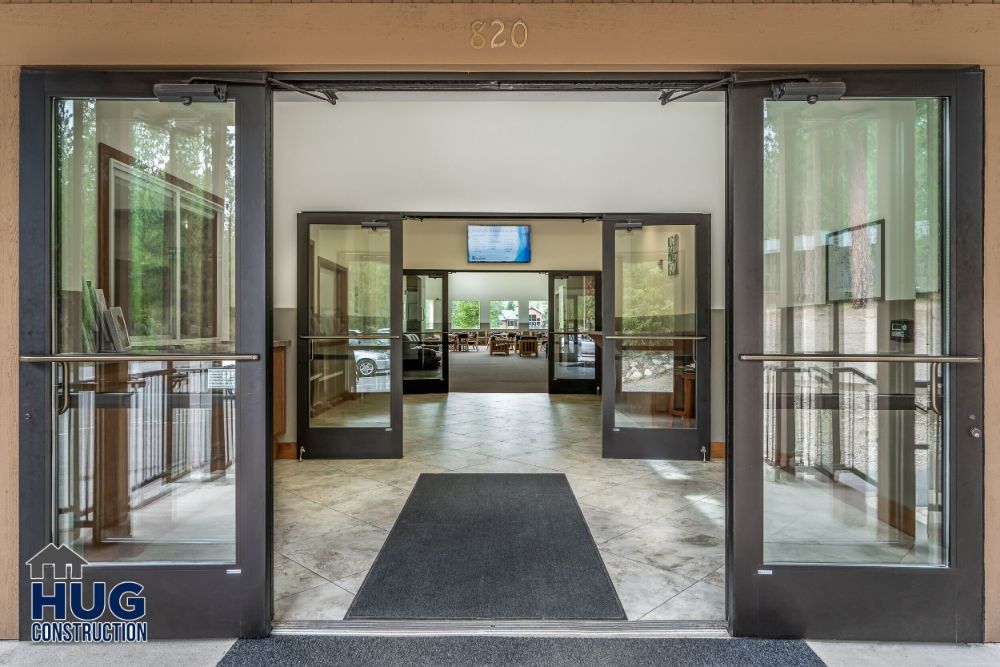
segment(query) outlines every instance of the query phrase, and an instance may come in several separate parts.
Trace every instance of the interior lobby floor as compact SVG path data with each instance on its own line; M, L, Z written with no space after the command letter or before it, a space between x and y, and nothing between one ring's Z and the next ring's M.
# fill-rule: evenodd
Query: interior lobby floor
M600 397L593 396L533 394L454 394L405 396L403 460L275 460L274 545L275 621L342 620L420 473L566 473L629 620L684 620L719 621L724 619L725 508L724 465L720 462L601 459Z
M479 350L449 351L449 391L453 393L460 392L483 393L546 393L548 389L548 361L542 352L537 356L523 357L513 351L508 354L490 354L486 345L479 345Z

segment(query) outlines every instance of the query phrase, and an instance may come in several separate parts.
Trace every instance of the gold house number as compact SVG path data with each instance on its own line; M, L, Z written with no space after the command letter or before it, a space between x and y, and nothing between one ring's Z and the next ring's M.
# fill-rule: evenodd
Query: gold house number
M523 20L518 19L508 29L504 20L496 18L488 21L478 20L472 22L471 27L470 45L474 49L484 49L488 44L490 49L502 48L509 45L519 49L526 46L528 39L528 27Z

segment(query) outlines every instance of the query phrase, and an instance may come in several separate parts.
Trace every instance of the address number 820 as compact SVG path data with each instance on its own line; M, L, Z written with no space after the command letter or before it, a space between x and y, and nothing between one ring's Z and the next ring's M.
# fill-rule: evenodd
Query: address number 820
M513 22L508 30L506 23L503 19L493 19L489 21L477 20L472 22L471 29L470 44L473 49L483 49L488 45L490 49L502 48L509 44L518 49L525 47L528 40L528 28L525 22L519 19Z

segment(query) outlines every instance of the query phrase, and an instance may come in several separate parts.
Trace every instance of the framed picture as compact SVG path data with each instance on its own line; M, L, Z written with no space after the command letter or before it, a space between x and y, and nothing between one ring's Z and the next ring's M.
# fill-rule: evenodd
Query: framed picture
M851 302L862 303L883 298L884 268L884 245L883 240L884 218L872 222L828 233L826 237L826 295L827 303Z

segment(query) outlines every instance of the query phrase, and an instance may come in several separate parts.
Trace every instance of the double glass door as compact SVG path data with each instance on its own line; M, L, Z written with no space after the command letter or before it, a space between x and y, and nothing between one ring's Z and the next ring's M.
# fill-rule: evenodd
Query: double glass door
M733 155L732 330L735 359L732 370L733 507L750 509L734 516L732 578L735 606L732 621L736 634L979 642L982 635L982 161L982 79L980 73L898 73L846 77L847 96L838 101L789 101L770 87L736 88L732 94Z
M661 215L605 216L603 225L603 334L599 337L603 358L603 451L606 458L705 459L709 456L709 352L708 335L710 328L710 216L701 214L665 214Z
M21 354L21 562L25 562L48 544L70 548L88 564L81 571L88 582L134 581L142 585L150 637L260 635L269 628L265 480L271 428L268 410L268 329L267 228L264 213L266 139L262 131L269 94L259 86L229 85L214 102L159 102L153 95L154 78L146 75L27 72L23 75L22 248ZM28 568L21 576L23 634L32 618Z
M298 434L306 458L397 458L402 456L402 384L404 363L401 331L403 304L401 216L395 215L348 213L303 213L299 215L299 262L298 309L299 352L298 357Z

